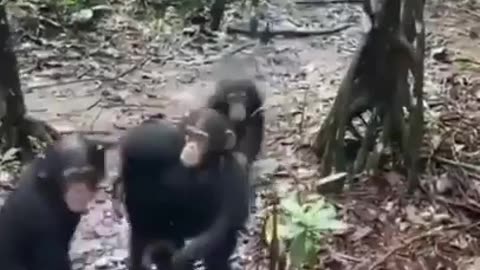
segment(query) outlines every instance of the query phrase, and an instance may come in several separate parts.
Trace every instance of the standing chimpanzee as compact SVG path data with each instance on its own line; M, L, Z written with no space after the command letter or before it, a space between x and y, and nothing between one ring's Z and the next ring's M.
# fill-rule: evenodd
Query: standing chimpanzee
M0 212L0 269L11 270L71 270L71 263L68 253L71 239L82 214L88 210L87 205L95 194L98 182L103 178L105 171L105 161L104 148L100 145L77 134L63 138L47 148L45 156L36 158L21 175L17 189L10 194Z
M120 178L124 185L126 209L131 226L130 247L130 270L146 269L142 263L144 253L158 242L173 243L175 250L170 262L155 256L153 260L157 266L172 265L173 269L184 270L192 269L195 260L203 259L208 270L223 270L230 269L228 259L235 249L238 231L244 226L249 214L249 186L248 179L244 166L235 159L231 151L236 143L236 136L227 118L214 110L206 107L189 112L177 126L167 120L149 121L131 129L121 141L121 155L122 165ZM192 239L187 245L183 242L187 239Z
M209 99L207 103L208 107L212 108L225 115L233 122L235 131L238 137L238 141L235 150L243 153L246 157L249 164L254 161L260 150L263 138L264 125L263 104L263 100L254 82L249 79L225 79L218 82L214 93Z

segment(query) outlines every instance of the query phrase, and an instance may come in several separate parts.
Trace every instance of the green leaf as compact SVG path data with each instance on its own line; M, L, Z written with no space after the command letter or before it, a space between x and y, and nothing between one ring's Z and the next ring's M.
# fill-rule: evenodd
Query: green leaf
M313 202L309 202L308 205L313 209L317 209L317 210L325 207L328 206L328 205L325 200L324 198L319 198L317 201Z
M330 230L335 230L342 229L346 228L346 224L336 219L337 215L335 208L331 205L322 203L313 205L305 216L303 222L306 226L310 227L315 230L321 230L319 231ZM318 207L322 204L324 207L322 208Z
M291 215L295 215L299 213L303 213L303 210L297 199L297 195L298 194L294 193L293 194L286 198L282 200L281 200L280 204L283 209Z
M305 260L307 255L306 245L306 232L303 232L295 237L292 241L290 248L289 255L291 263L294 268L300 268L302 264Z
M319 219L329 219L336 218L337 214L336 210L333 206L329 205L328 205L321 208L320 208L314 212L311 213L315 214L313 215Z
M315 230L310 230L310 238L315 239L313 240L317 242L322 240L324 235L324 232L320 230L314 229Z
M309 218L304 214L306 213L298 213L294 215L292 215L290 219L292 223L299 224L304 224L306 219Z
M303 219L302 218L302 222L305 226L310 227L315 227L319 221L314 215L305 215Z
M323 230L321 231L330 230L340 230L345 229L347 228L347 224L341 221L332 219L330 220L325 220L320 223L316 224L315 228L318 230Z
M313 239L311 238L307 238L306 244L306 255L305 262L309 267L313 268L317 260L317 255L319 251L321 246L319 241L313 241Z
M320 209L314 212L310 212L308 217L312 219L312 222L317 223L322 222L326 220L335 219L337 215L335 209L332 207L328 207L326 208Z
M306 228L297 224L293 223L292 223L288 226L288 233L289 239L292 239L305 232L306 232Z

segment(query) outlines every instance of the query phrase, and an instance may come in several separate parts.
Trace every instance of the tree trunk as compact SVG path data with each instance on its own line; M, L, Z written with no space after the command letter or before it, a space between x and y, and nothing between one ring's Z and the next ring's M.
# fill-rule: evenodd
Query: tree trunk
M18 74L17 60L12 47L11 43L9 27L5 4L0 4L0 118L1 122L0 137L3 143L2 148L5 150L13 147L17 147L21 149L22 158L26 160L31 159L33 155L33 151L29 136L38 137L43 140L49 142L59 137L53 128L38 120L26 116L26 108Z
M214 0L214 1L211 7L210 14L211 18L210 29L214 31L216 31L220 28L220 24L223 17L224 12L226 3L226 0Z

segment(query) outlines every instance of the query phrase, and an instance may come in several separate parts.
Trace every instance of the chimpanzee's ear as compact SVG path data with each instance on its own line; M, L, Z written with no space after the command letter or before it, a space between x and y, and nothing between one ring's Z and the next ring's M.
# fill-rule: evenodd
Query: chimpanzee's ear
M237 139L235 134L231 129L227 129L225 132L225 144L224 149L227 150L231 150L235 147Z

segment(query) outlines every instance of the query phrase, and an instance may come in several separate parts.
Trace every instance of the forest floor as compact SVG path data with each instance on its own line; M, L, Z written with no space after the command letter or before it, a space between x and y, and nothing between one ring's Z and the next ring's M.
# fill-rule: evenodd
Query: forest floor
M394 172L388 172L378 177L362 179L347 191L333 199L351 228L347 233L333 237L322 257L323 269L373 269L374 261L383 265L377 269L480 269L479 244L480 229L476 226L480 211L478 152L480 83L480 2L468 1L442 1L438 4L429 2L425 16L427 24L426 80L425 84L426 102L430 108L426 113L429 129L439 132L426 136L436 146L430 160L436 165L425 174L424 190L415 195L413 201L405 199L405 183L403 176ZM192 107L201 106L219 76L240 71L225 69L217 57L251 41L241 36L233 37L220 34L216 42L179 38L164 39L146 22L137 20L115 6L113 11L92 30L40 39L30 32L15 43L20 69L21 79L29 114L47 121L61 130L81 130L96 136L115 138L151 114L162 113L170 117L179 116ZM275 38L271 44L249 47L235 54L243 65L241 72L255 79L266 96L267 127L263 153L258 166L262 172L271 175L279 192L287 192L295 188L299 181L311 182L319 179L316 162L306 148L333 103L340 82L350 62L352 55L365 30L362 26L362 11L359 5L336 4L313 7L297 5L283 1L270 1L265 17L274 22L274 27L285 28L306 25L322 29L331 29L344 24L353 24L351 28L335 34L298 39ZM71 251L75 269L123 269L127 255L128 227L125 220L114 220L108 193L102 191L79 227ZM435 159L444 140L452 139L456 155ZM111 178L116 174L116 151L111 151L108 163ZM249 267L259 263L258 258L248 255L248 249L242 249L242 256ZM456 187L449 196L438 193L440 183L452 184ZM445 268L434 268L441 263ZM467 137L462 141L456 137Z

